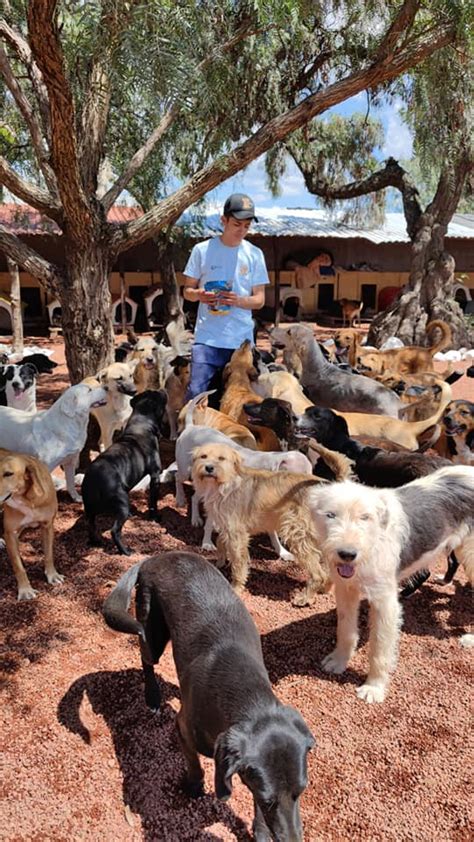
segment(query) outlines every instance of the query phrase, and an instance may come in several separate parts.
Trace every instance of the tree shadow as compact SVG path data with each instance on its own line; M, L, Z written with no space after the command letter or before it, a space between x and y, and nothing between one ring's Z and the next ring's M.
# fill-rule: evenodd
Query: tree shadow
M248 842L251 838L242 820L211 794L192 801L182 792L181 783L185 770L185 765L178 743L175 727L175 712L168 702L179 697L179 689L174 685L160 680L164 703L158 714L154 714L145 706L141 670L128 669L117 672L104 671L85 675L74 682L58 704L58 722L89 745L94 739L95 716L103 717L110 732L123 779L123 800L133 813L141 816L144 839L148 842L168 838L172 827L175 839L182 841L199 839L208 842L219 838L205 828L219 821L234 833L239 842Z
M465 633L472 620L472 588L456 579L452 584L444 587L434 583L426 583L408 599L402 601L403 615L403 622L402 631L411 635L432 637L438 639L450 638ZM446 622L440 622L440 614L449 611Z

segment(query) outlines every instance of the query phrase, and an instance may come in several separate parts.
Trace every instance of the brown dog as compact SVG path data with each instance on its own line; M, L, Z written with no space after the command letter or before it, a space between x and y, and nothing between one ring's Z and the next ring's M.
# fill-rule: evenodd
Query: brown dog
M223 377L225 389L220 406L221 411L250 429L258 442L258 449L266 451L278 451L280 447L278 439L270 428L254 426L249 422L243 405L250 402L259 403L262 399L252 388L252 383L258 381L258 373L253 364L252 346L250 340L245 340L239 348L234 351L230 361L225 367Z
M231 438L242 446L253 450L257 450L257 443L253 435L250 430L223 413L208 406L208 402L207 393L203 393L202 396L198 396L187 403L179 413L178 418L178 432L181 433L185 427L186 423L190 424L191 418L186 422L187 413L192 413L192 424L209 427L218 430Z
M55 489L48 469L43 463L31 456L0 450L0 502L4 508L4 536L6 547L18 583L18 600L29 600L35 598L37 592L32 588L21 559L19 544L19 538L24 529L41 526L45 561L45 572L48 583L53 584L61 583L65 578L55 569L53 557L54 522L57 512L57 501Z
M360 346L361 334L354 330L337 331L334 338L338 352L347 351L347 360L353 366L367 367L372 373L382 374L386 371L395 372L399 374L414 374L418 372L429 372L434 371L434 365L433 358L434 354L448 347L452 341L451 329L448 324L440 320L433 320L426 326L426 334L431 343L429 347L423 347L414 345L401 348L382 351L375 351ZM440 331L440 337L436 343L433 342L433 335L436 330Z
M360 316L364 305L363 301L344 298L337 300L341 307L344 328L348 322L350 329L356 321L360 327L361 320Z
M185 401L186 390L190 380L191 365L190 359L182 356L178 356L171 361L172 371L168 376L165 383L165 390L168 397L167 408L167 412L170 428L170 439L174 441L177 437L177 425L179 412L183 408Z
M474 465L474 403L469 401L460 399L451 401L446 408L441 420L442 426L442 434L434 446L438 453L456 464Z
M284 471L270 471L245 468L240 455L227 445L211 443L196 448L193 453L192 479L196 490L215 528L219 533L217 544L220 562L224 563L227 558L231 565L232 583L237 592L242 592L247 581L250 561L248 547L250 536L266 532L276 532L288 546L295 559L307 574L308 579L306 587L296 595L293 601L295 605L306 605L311 603L316 593L325 591L330 587L327 573L320 564L320 554L306 503L306 492L322 480L303 474L295 474Z

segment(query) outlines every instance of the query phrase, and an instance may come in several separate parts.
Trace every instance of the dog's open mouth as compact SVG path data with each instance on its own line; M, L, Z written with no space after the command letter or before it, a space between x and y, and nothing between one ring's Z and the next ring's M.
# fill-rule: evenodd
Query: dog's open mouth
M91 408L98 408L98 407L106 405L108 399L104 398L93 402L91 405Z
M466 430L466 426L462 424L453 426L449 426L449 427L445 425L445 429L446 435L450 436L459 435L465 432Z
M336 567L338 574L343 578L350 578L354 575L355 571L355 567L351 564L347 563L339 563Z
M150 369L154 368L155 364L153 361L145 360L143 362L144 369Z
M13 388L14 398L17 399L21 398L23 396L25 389L17 386L13 386Z

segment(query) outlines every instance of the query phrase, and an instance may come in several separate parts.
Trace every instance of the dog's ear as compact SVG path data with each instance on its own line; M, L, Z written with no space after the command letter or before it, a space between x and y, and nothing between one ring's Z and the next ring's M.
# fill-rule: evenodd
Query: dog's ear
M32 363L26 363L22 365L24 366L33 377L37 377L39 373L38 368Z
M243 461L241 456L237 451L232 449L232 453L231 457L230 457L237 473L240 474L242 470L243 465Z
M25 497L29 500L38 500L42 498L46 495L47 491L42 482L36 465L33 460L28 460L25 468L24 477L26 490L25 493Z
M71 386L70 389L63 393L63 398L61 404L61 408L64 413L69 417L74 417L76 413L78 401L78 397L74 391L73 392Z
M247 373L250 380L250 381L254 382L258 380L259 376L259 374L257 370L254 366L252 366L247 369Z
M378 496L377 499L376 512L380 525L382 529L387 529L389 524L390 516L390 511L389 506L387 502L383 496Z
M219 800L227 801L232 792L232 776L240 770L245 764L244 755L246 744L246 739L244 735L235 733L233 728L218 735L214 748L215 774L215 790L216 796Z
M97 379L101 385L104 385L107 381L107 367L102 369L97 373Z

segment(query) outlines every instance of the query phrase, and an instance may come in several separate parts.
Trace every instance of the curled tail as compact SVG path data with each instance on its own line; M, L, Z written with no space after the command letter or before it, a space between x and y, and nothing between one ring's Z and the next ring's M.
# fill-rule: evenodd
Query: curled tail
M108 626L116 631L137 635L145 641L145 631L143 625L136 620L129 612L132 591L136 583L143 560L133 566L120 578L115 587L106 599L103 608L104 619Z
M426 332L431 344L429 349L432 355L448 347L452 342L452 333L449 324L441 320L434 320L429 322L426 328ZM432 339L432 335L437 328L441 333L440 338L436 344L433 344Z
M193 425L193 419L194 411L197 405L211 394L212 394L217 390L209 390L201 393L188 402L186 410L185 419L185 428Z

